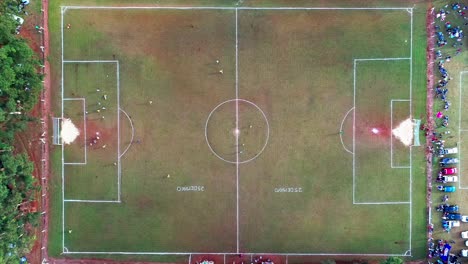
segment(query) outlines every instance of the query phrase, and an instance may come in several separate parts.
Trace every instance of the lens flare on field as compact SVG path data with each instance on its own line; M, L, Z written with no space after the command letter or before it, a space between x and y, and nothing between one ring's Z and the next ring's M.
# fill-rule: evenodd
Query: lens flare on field
M237 137L240 135L240 129L236 128L233 130L233 134L236 138Z
M411 118L408 118L401 123L394 129L392 130L392 134L398 139L406 146L408 146L412 143L414 134L413 133L413 129L414 127Z
M379 129L375 128L372 128L371 130L373 134L379 134L380 130L379 132Z
M70 119L63 119L62 123L61 134L62 142L65 144L71 144L80 134L79 130L78 129L72 122Z

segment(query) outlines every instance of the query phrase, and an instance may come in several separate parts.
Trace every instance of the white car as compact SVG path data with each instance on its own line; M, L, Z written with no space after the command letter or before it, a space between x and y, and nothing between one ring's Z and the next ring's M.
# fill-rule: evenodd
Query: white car
M465 246L467 246L468 248L468 240L465 241Z
M460 227L460 221L454 220L445 220L444 222L447 224L448 228L459 227Z
M443 176L443 181L446 182L458 182L458 176Z
M462 257L468 257L468 249L462 249L461 252L460 251Z
M468 239L468 231L463 231L465 232L461 232L461 237L465 239Z
M447 154L457 154L458 152L458 151L457 147L452 147L454 148L445 149L447 150Z
M461 221L464 222L468 222L468 216L466 215L462 215L461 217Z
M10 14L13 20L14 20L20 25L22 25L24 23L24 19L20 17L13 14Z

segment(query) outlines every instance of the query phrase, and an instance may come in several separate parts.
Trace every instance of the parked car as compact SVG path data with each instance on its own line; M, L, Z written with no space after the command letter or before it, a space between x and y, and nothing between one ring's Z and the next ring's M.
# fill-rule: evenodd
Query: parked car
M457 173L457 168L453 167L448 167L450 168L446 168L442 169L442 174L445 175L453 175Z
M20 34L19 33L24 22L24 19L20 17L13 14L9 14L11 18L15 21L17 25L16 26L16 34Z
M443 166L454 164L460 163L459 162L458 158L442 158L440 161L440 165Z
M457 147L453 147L455 148L450 148L440 149L438 153L440 157L445 156L443 155L453 154L457 154L458 152L458 151Z
M447 229L449 230L453 227L459 227L460 225L460 221L452 220L443 220L442 223L442 227L447 230Z
M17 24L22 25L24 23L24 19L20 17L13 14L10 14L11 18L17 22Z
M458 176L443 176L443 182L458 182Z
M446 219L451 220L462 220L462 215L459 213L449 213L448 215L447 213Z
M460 253L461 256L464 257L468 257L468 249L462 249Z
M465 239L468 239L468 231L463 231L465 232L461 232L461 237Z
M444 206L443 211L446 212L450 213L454 213L459 211L459 206L457 205L446 205L448 206Z
M444 192L454 192L456 191L456 187L454 186L444 186L440 185L436 187L439 189L437 190Z
M462 215L461 221L464 222L468 222L468 215Z

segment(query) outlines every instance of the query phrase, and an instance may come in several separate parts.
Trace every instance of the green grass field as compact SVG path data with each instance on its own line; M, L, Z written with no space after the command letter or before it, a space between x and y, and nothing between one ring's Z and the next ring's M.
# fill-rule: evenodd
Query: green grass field
M101 253L108 257L120 257L116 252L153 253L245 253L312 254L386 254L422 256L424 248L424 178L422 174L423 155L420 149L406 147L390 135L391 129L411 115L417 119L424 110L424 10L365 10L177 9L78 9L68 8L56 17L55 28L63 17L63 53L57 54L55 82L60 85L63 77L63 94L57 93L57 115L71 119L82 132L75 143L54 149L55 177L52 188L62 193L62 176L64 196L54 195L50 252L55 256L65 249L72 257L94 256ZM102 135L97 144L89 145L97 132ZM376 136L369 131L375 126L383 132ZM61 45L61 34L52 43ZM51 11L61 13L57 4Z

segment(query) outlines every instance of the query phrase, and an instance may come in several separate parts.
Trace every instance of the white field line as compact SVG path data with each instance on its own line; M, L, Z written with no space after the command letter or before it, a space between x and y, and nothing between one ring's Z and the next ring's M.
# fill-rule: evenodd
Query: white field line
M226 254L224 254L223 257L223 264L226 264Z
M458 141L460 146L462 144L461 137L461 133L464 132L468 131L467 129L463 129L461 128L462 112L462 93L463 95L462 89L462 85L463 75L467 73L468 73L468 71L461 71L459 74L459 126ZM461 180L462 182L461 163L461 147L459 147L459 161L460 161L458 166L459 172L459 179L458 186L459 184L459 189L468 189L468 187L462 187Z
M117 150L117 200L115 201L121 202L121 166L120 141L120 84L120 68L118 60L69 60L65 61L62 61L62 73L64 63L116 63L116 78L117 100ZM62 98L62 118L63 120L63 100L83 100L84 105L83 110L84 121L85 149L85 163L72 163L64 162L64 159L62 157L62 166L69 165L87 165L87 146L86 141L87 137L86 126L86 98ZM63 97L63 77L62 75L62 97ZM133 138L133 123L132 126L132 140ZM62 36L62 46L63 44L63 34ZM62 150L65 148L62 144ZM62 175L64 179L64 171ZM62 14L62 21L63 19L63 12ZM100 201L98 200L92 200L95 201ZM128 116L129 118L128 114L124 113ZM63 150L62 155L63 157Z
M356 61L381 60L401 60L410 59L412 63L413 27L413 8L402 7L382 8L358 8L326 7L322 8L318 7L273 7L269 8L259 7L168 7L108 7L102 6L98 7L94 6L61 6L61 38L62 76L61 80L62 86L62 99L63 97L63 67L64 63L72 62L79 63L89 63L94 61L64 61L63 22L63 14L68 9L169 9L190 10L197 9L201 10L205 9L236 10L236 45L237 43L237 11L240 10L407 10L411 10L411 58L384 58L354 59L354 92L353 109L355 109L356 79ZM217 253L211 253L201 252L197 253L175 252L70 252L67 248L65 254L112 254L135 255L185 255L198 254L212 254L216 255L227 254L235 254L239 252ZM342 256L408 256L408 253L411 254L411 249L402 254L366 254L344 253L244 253L247 254L280 254L288 256ZM64 180L63 147L62 145L62 232L62 245L65 251L64 242L64 224L65 220L64 211ZM353 111L353 204L355 199L355 111ZM412 211L410 208L410 249L411 247L411 215ZM412 177L410 168L410 192L412 189ZM412 83L412 66L410 67L411 83ZM237 67L237 45L236 47L236 65ZM120 197L120 179L119 181L119 199ZM63 117L63 100L62 102L62 119ZM385 202L380 203L368 203L371 204L384 204ZM97 62L113 62L111 61L95 61ZM236 67L236 80L238 72ZM120 170L120 161L119 163L119 172ZM396 202L399 203L407 203L405 202ZM412 149L410 146L410 154ZM412 195L411 192L410 199ZM237 89L237 81L236 86ZM411 99L411 91L410 96ZM410 205L411 208L411 200Z
M411 163L409 166L395 166L393 160L393 135L394 134L390 133L390 151L391 157L390 155L391 161L391 168L394 169L406 169L410 168ZM393 102L410 102L410 100L408 99L391 99L390 104L390 115L391 113L390 126L391 130L393 130L394 129L393 124ZM411 115L411 109L410 111L410 117ZM411 103L410 106L411 108Z
M192 254L189 254L188 264L192 264L191 263Z
M344 122L351 111L355 109L354 108L353 106L345 115L341 123L340 128L340 137L341 143L344 149L351 154L355 154L353 152L347 149L343 141L342 132L343 134L343 128Z
M352 149L353 157L353 204L355 204L355 185L356 187L355 181L356 175L355 171L356 171L355 165L356 161L355 154L355 145L356 139L355 141L356 127L355 123L356 119L356 60L354 60L353 63L353 127L353 151Z
M404 58L367 58L355 59L355 61L387 61L404 60L411 60L411 58L407 58L403 57Z
M73 251L69 251L67 252L63 252L63 254L77 254L100 255L105 254L128 255L186 255L190 256L192 254L217 255L222 255L226 254L230 255L237 254L236 252L120 252L114 251L116 252L88 251L79 252ZM388 256L406 256L407 251L403 254L368 254L346 253L288 253L266 252L256 252L252 253L248 252L244 252L241 254L252 255L278 255L301 256L379 256L383 257Z
M117 174L118 178L117 181L118 187L117 185L118 191L118 197L117 199L120 203L121 199L121 161L120 156L121 158L120 151L120 68L119 61L117 61L116 64L116 78L117 84L116 82L117 88L117 136L117 140L118 148L117 146L118 154L117 152L118 170Z
M391 205L406 204L410 204L410 201L397 201L393 202L357 202L352 204L359 205Z
M67 63L118 63L118 60L65 60L62 62Z
M105 6L62 6L62 8L71 9L161 9L184 10L236 10L234 9L243 10L406 10L411 9L408 7L386 7L382 8L376 7L232 7L210 6L142 6L138 7L136 6Z
M393 100L391 100L390 105L390 112L391 116L390 123L390 152L391 164L391 168L393 168L393 135L392 130L393 132Z
M240 130L239 129L239 101L238 72L238 10L236 7L235 12L235 69L235 86L236 108L236 131ZM239 252L239 222L239 137L236 133L236 192L236 248L236 252Z
M87 118L86 109L86 100L87 99L83 98L83 117L84 135L84 142L85 158L85 162L87 165L87 127L86 116Z
M84 203L121 203L121 201L111 200L91 200L73 199L64 199L64 202Z
M130 142L126 149L120 154L120 158L124 156L131 146L132 146L135 132L133 131L135 131L134 127L133 122L127 112L122 109L119 110L121 111L125 114L129 121L131 126L131 133L132 131Z
M412 143L409 148L410 148L410 164L409 173L410 175L409 193L410 206L409 211L409 250L404 254L410 256L411 256L412 248L412 193ZM411 19L410 32L411 30L410 39L410 59L411 57L410 64L410 89L409 93L410 103L410 118L413 118L412 103L412 92L413 70L413 15L414 11L412 7L411 10Z
M222 102L215 107L213 109L208 116L206 121L205 124L205 140L211 152L218 158L228 163L234 164L238 163L240 164L247 163L256 159L265 149L268 144L270 133L270 128L268 119L266 115L262 109L252 102L247 100L241 99L232 99ZM265 143L262 148L256 155L251 158L247 160L240 161L238 162L225 159L218 154L212 147L208 138L208 125L211 117L216 110L221 106L225 104L231 102L235 102L233 101L242 102L243 102L251 105L256 108L261 113L264 118L265 122L267 126L266 136Z
M62 7L61 10L61 99L62 97L61 104L61 117L63 121L64 113L64 106L63 102L64 94L64 77L63 79L64 71L64 43L63 38L64 12L65 8ZM62 184L62 251L65 251L65 245L64 247L65 241L65 218L64 185L64 145L62 144L61 148L61 152L62 166L61 170L62 176L61 174Z

